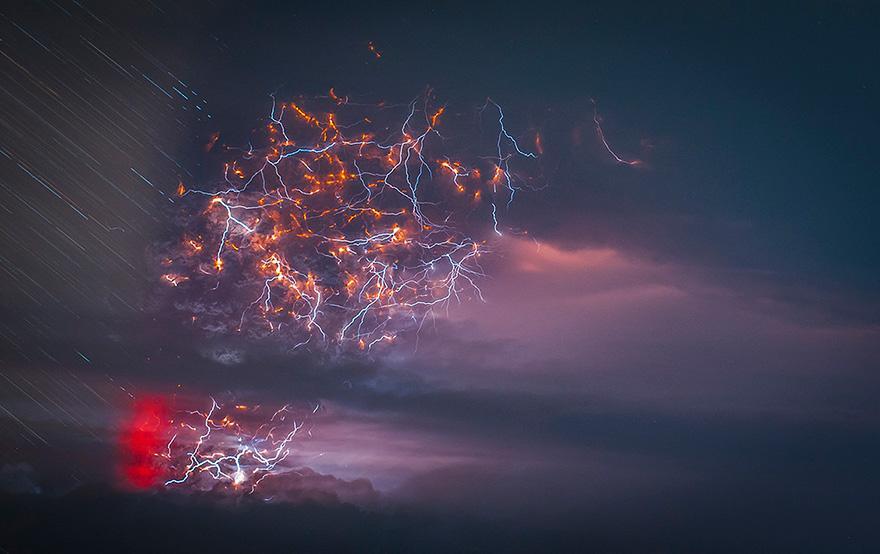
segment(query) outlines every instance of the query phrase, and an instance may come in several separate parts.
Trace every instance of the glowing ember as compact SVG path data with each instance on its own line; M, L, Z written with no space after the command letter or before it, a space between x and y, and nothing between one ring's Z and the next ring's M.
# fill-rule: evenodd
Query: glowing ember
M535 154L522 149L505 127L502 109L489 99L479 115L490 114L498 136L493 135L491 156L458 159L432 152L449 141L440 131L446 106L432 107L427 98L414 101L404 109L354 106L331 90L331 96L321 102L333 108L312 112L296 102L275 103L259 140L261 148L250 147L226 166L224 186L212 191L179 189L179 196L193 198L184 236L164 266L162 280L178 294L177 304L205 329L216 332L243 332L258 336L282 332L297 346L370 349L381 343L392 343L402 330L419 326L430 313L466 298L482 298L477 281L484 275L478 260L487 249L486 239L474 238L488 234L489 224L474 225L472 215L491 217L491 230L501 236L500 215L525 183L511 166L512 160L535 158ZM392 111L402 114L404 123L393 126L380 124Z

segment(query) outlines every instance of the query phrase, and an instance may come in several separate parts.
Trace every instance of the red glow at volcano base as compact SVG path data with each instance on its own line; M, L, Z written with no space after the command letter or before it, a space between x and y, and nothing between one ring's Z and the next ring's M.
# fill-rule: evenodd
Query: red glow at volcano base
M162 466L155 457L156 453L160 452L167 440L168 408L164 400L156 397L149 397L139 400L134 404L130 419L123 424L119 437L119 451L120 461L119 472L123 486L138 489L150 488L157 483L164 473Z

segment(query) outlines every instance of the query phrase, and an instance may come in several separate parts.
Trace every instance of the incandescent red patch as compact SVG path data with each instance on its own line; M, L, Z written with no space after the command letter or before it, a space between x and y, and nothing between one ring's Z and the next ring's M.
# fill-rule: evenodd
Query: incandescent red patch
M159 457L167 440L169 419L167 404L162 398L152 397L138 400L134 404L130 419L123 424L119 437L120 463L120 473L126 486L142 489L150 488L157 483L164 472Z

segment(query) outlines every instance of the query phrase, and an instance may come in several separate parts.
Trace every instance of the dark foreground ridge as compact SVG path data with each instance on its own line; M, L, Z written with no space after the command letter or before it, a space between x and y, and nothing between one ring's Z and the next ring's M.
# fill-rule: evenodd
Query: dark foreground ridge
M728 507L719 511L716 499L654 499L653 505L637 507L625 503L620 510L603 513L574 513L551 519L504 519L452 514L431 513L406 508L369 510L342 503L269 504L246 501L223 506L206 497L128 494L97 487L84 487L64 496L32 495L1 495L0 505L0 545L3 553L48 552L349 552L715 552L767 551L786 552L864 552L863 545L878 543L877 529L871 530L871 514L867 511L858 519L827 514L820 523L809 504L777 501L788 505L786 511L756 509L728 496Z

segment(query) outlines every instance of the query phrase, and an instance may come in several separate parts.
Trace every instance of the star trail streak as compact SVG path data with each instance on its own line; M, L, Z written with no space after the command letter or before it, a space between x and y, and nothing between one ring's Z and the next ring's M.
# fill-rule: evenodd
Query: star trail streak
M165 208L175 201L173 190L180 178L190 178L191 162L184 151L193 127L212 118L205 99L183 81L153 53L80 3L36 3L0 10L0 198L0 241L4 247L0 260L0 305L12 316L0 326L0 344L23 355L27 341L47 342L62 331L57 312L78 321L104 309L115 316L130 317L144 309L139 294L150 284L143 263L143 245L152 239ZM72 350L52 353L61 359Z

